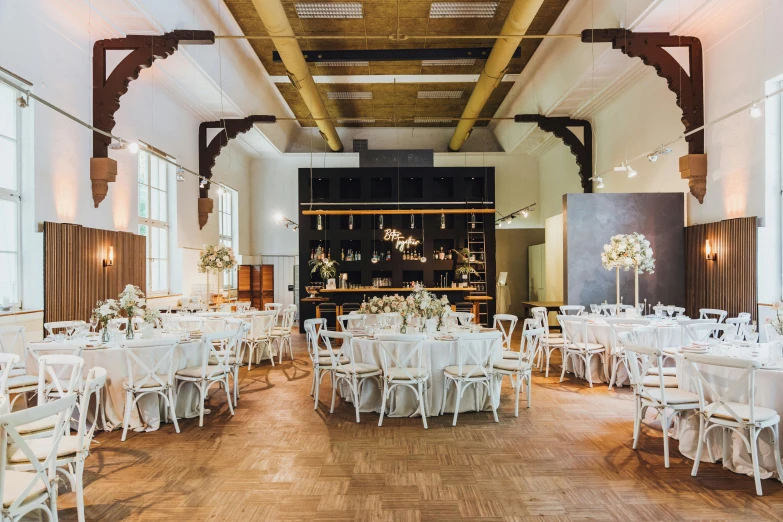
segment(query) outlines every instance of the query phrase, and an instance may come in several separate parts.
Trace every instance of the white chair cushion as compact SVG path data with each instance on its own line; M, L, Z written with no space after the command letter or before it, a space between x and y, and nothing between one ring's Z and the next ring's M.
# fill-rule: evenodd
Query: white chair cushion
M3 503L4 507L8 507L21 495L28 484L32 481L35 474L31 472L26 472L6 470L3 495ZM46 487L41 480L36 480L27 495L26 500L33 499L46 491Z
M778 416L777 412L773 409L756 406L754 408L755 421L766 421L774 418ZM745 420L750 420L750 406L747 404L732 402L728 402L727 404L734 412ZM731 420L736 420L732 414L727 410L725 406L720 406L713 415L715 417ZM708 410L712 405L711 403L707 406Z
M642 382L645 387L660 387L660 380L659 376L655 375L649 375L644 377ZM664 388L678 388L677 377L673 376L663 376Z
M689 391L677 388L672 388L666 387L665 396L667 404L698 404L699 400L698 394L690 392ZM646 388L646 393L657 401L662 402L660 386L654 388Z
M357 375L361 375L375 373L382 373L379 367L373 364L363 363L358 362L354 364L354 370ZM349 361L342 367L337 369L337 372L343 374L351 372L350 361Z
M327 355L327 356L318 358L318 362L320 367L331 366L332 362L331 358ZM344 356L340 358L340 364L346 365L350 363L350 359Z
M134 380L134 387L138 389L139 388L151 388L160 387L160 384L151 377L140 380L140 377ZM157 374L158 378L165 383L168 379L168 374ZM123 388L129 388L129 379L125 378L123 381Z
M176 375L179 376L193 378L197 378L201 377L202 367L200 366L195 366L176 371ZM218 369L218 365L208 365L206 369L206 376L209 376ZM221 375L224 372L219 372L214 375L215 376Z
M53 438L47 437L48 438L26 439L27 444L37 458L41 461L46 459L51 451ZM57 451L58 458L62 458L75 456L78 449L78 438L75 436L63 436L59 443ZM17 464L30 462L26 454L18 446L11 444L8 450L8 462L12 464Z
M565 344L565 340L561 337L554 337L550 335L548 339L543 337L542 342L543 342L550 345L563 345Z
M605 349L604 345L596 343L589 343L591 342L585 343L579 342L569 346L568 349L573 350L585 351L590 352L594 352L601 351Z
M666 367L662 368L664 376L677 376L676 367ZM647 371L647 375L658 375L661 370L659 367L652 367Z
M31 386L37 386L38 382L38 376L29 375L10 376L7 382L8 384L9 391L11 391L15 388L19 388Z
M234 356L229 356L225 362L225 364L232 365L237 364L237 358ZM217 365L218 361L216 357L212 356L210 356L209 361L209 363L213 365Z
M424 369L419 370L418 368L398 368L389 368L385 373L387 380L410 381L412 376L415 379L426 379L428 376L428 372Z
M453 365L445 367L444 372L450 375L460 377L464 377L479 378L484 376L478 365L463 365L462 370L462 374L459 373L459 365Z
M273 337L277 337L291 334L289 330L278 327L276 327L272 329L271 334Z
M511 359L505 359L493 362L493 368L497 370L507 371L514 372L520 367L518 359L515 360ZM531 369L531 365L527 362L523 362L521 366L522 371L525 371Z
M518 360L521 354L521 352L508 350L504 350L502 354L503 359L512 360Z
M53 430L56 424L58 415L53 415L48 417L19 426L16 430L22 435L30 435Z

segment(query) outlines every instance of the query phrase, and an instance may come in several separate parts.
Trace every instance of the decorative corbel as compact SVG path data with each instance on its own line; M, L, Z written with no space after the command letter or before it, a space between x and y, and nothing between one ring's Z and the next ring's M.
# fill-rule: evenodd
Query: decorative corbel
M520 114L515 116L515 123L535 123L543 130L551 133L562 140L574 156L579 169L579 173L584 193L593 193L593 160L592 127L590 121L565 117L551 117L535 114ZM583 140L579 139L570 128L581 127L583 131Z
M700 40L695 37L671 35L667 33L636 33L623 29L588 29L581 32L581 40L585 43L612 43L613 49L617 49L630 57L639 57L647 65L654 67L658 75L667 80L668 87L676 96L677 104L682 110L682 120L686 133L701 128L704 124L703 57ZM690 154L680 158L680 171L683 179L688 179L692 195L702 204L706 192L707 158L705 152L703 128L686 137ZM677 61L665 48L687 48L689 52L689 74L684 70Z
M241 119L225 119L208 122L202 122L199 127L198 141L199 155L199 176L202 181L212 179L212 169L216 162L217 157L230 140L242 133L249 131L255 123L276 123L276 117L267 115L252 115ZM209 198L210 181L206 181L200 188L198 203L200 230L204 227L208 220L209 215L213 210L213 200ZM211 141L207 143L207 129L222 129Z
M120 107L120 99L128 90L129 83L138 78L142 69L150 67L156 59L164 59L177 50L179 44L214 44L215 36L212 31L194 30L177 30L157 36L147 35L129 35L124 38L108 39L96 41L93 52L93 126L109 134L115 125L114 115ZM93 185L93 197L95 209L108 193L108 183L116 180L117 162L108 157L108 149L112 139L98 132L93 132L93 156L90 163L90 174ZM122 50L131 51L111 72L107 78L106 52L110 50Z

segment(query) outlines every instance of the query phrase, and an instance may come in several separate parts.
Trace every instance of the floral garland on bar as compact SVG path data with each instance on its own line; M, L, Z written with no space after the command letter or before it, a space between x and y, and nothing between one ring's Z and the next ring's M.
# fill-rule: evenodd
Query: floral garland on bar
M604 245L604 250L601 254L602 265L609 271L618 267L625 271L629 271L636 264L638 273L654 273L655 261L650 243L643 235L635 232L630 234L619 234L612 237L609 244Z

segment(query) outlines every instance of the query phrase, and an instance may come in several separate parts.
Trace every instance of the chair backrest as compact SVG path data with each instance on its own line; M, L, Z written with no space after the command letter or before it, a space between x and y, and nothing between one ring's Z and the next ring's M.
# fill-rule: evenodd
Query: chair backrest
M344 314L337 317L340 326L343 331L349 331L352 329L364 328L366 324L366 320L367 318L366 314Z
M743 424L744 420L727 402L738 402L731 399L731 397L740 396L748 397L747 401L740 401L749 405L749 423L755 423L755 374L761 365L761 361L703 354L685 353L684 357L688 370L697 377L697 386L702 414L707 421L721 408L734 418L736 422ZM712 383L703 375L697 365L707 365L730 369L746 370L738 377L732 376L731 380L723 379L716 379Z
M222 317L208 317L203 319L202 326L202 330L207 333L221 332L226 330L226 319Z
M264 310L267 311L274 311L276 315L275 316L275 326L277 325L277 321L282 308L282 304L280 303L265 303L264 306Z
M716 324L718 320L714 319L698 319L678 320L678 324L681 329L681 344L684 346L691 344L693 340L690 336L688 328L689 326L697 324Z
M573 345L578 347L581 342L583 349L588 341L588 331L587 327L589 318L586 316L562 315L558 315L557 318L560 324L563 336L566 346Z
M378 344L381 349L381 359L384 375L388 375L390 369L400 369L402 374L395 377L401 380L415 380L422 375L423 356L422 350L426 336L422 334L405 334L393 335L383 334L378 336ZM410 369L417 370L412 373Z
M109 320L109 325L118 329L121 330L127 329L128 325L128 319L126 318L117 318Z
M38 405L46 403L50 394L57 398L76 393L81 389L82 370L84 366L84 360L79 356L64 354L41 355L38 360L39 369L38 392Z
M518 321L518 317L510 314L495 314L493 321L493 327L501 332L503 346L503 350L508 351L512 349L512 335Z
M342 308L343 314L348 314L351 312L357 312L361 309L361 305L358 303L343 303Z
M332 367L344 371L355 373L355 362L353 350L353 334L347 331L340 332L323 329L320 329L320 336L329 355ZM339 348L332 345L337 341L341 342ZM342 363L344 357L349 360L347 364Z
M236 345L237 337L236 332L223 331L208 333L202 335L200 344L201 360L201 379L210 379L230 372L229 358L236 352Z
M537 326L544 328L543 341L548 341L550 337L549 318L549 313L547 309L543 307L539 307L531 309L533 316L537 321Z
M12 487L19 493L10 505L4 507L3 511L9 513L15 519L24 512L24 503L33 496L31 492L42 485L49 494L56 486L56 467L59 445L77 399L76 393L57 400L34 407L0 415L0 496L5 497L5 491L9 486L6 481L9 451L21 450L29 461L32 470L23 484L17 483ZM19 434L18 427L43 420L51 417L56 417L48 454L43 459L32 450L27 441Z
M707 342L710 338L717 339L724 339L724 337L735 335L737 330L734 325L722 323L698 323L685 326L689 338L695 342Z
M93 367L88 372L79 402L79 409L80 413L77 432L77 448L86 454L88 454L95 430L98 423L97 421L101 407L100 403L101 395L100 391L105 385L107 377L107 370L101 367ZM95 397L94 410L92 415L87 414L93 396ZM88 427L88 417L94 420Z
M750 314L744 315L744 313L739 315L735 318L728 318L725 320L725 324L733 326L736 334L740 339L744 339L746 329L745 327L750 324L751 318Z
M698 317L701 319L708 319L713 318L717 319L717 322L720 323L728 316L727 312L723 310L717 309L702 308L699 311L700 316Z
M492 364L495 354L494 346L497 341L501 339L501 332L487 332L483 333L461 334L457 336L457 363L459 375L465 378L480 379L489 378L492 372ZM466 367L470 367L469 371L466 371Z
M176 338L165 338L152 340L130 340L123 343L126 359L128 386L133 387L145 384L149 386L156 386L166 389L174 383L174 354L179 344Z
M634 344L640 344L644 346L657 348L660 347L659 330L656 326L649 326L650 320L636 319L632 320L616 318L607 318L606 322L611 326L613 345L617 348L624 346L622 339L621 334L625 332L636 332L640 339Z
M49 335L56 333L55 330L65 330L65 333L70 336L77 327L86 325L86 321L77 320L65 321L49 322L43 324Z
M520 355L518 358L518 362L517 369L520 370L524 364L533 364L533 359L538 351L545 331L543 327L538 326L533 328L527 329L523 332L523 338L520 349Z
M18 364L20 357L13 353L0 353L0 395L8 395L8 379L14 366Z
M41 363L40 358L44 356L56 354L65 354L80 357L85 345L78 342L72 341L48 343L29 343L27 352L35 362L37 367L35 371L40 375ZM67 367L62 371L67 372Z
M461 326L464 326L468 324L473 321L474 317L474 312L457 311L452 314L456 316Z
M580 315L584 310L584 306L578 305L563 305L559 307L562 315Z
M260 311L252 312L250 317L251 327L249 337L253 340L264 339L268 338L275 324L276 318L276 313L273 309L268 311Z
M191 332L198 331L202 330L203 318L196 316L191 315L189 316L182 316L179 320L179 327L181 330Z
M0 327L0 352L8 354L16 354L21 358L25 356L25 330L24 326L8 326L6 327Z
M326 329L326 318L312 318L304 321L304 328L309 356L314 363L317 363L319 359L320 344L320 332L322 329Z
M282 319L280 325L281 331L285 333L291 333L296 316L297 311L296 308L289 308L291 307L285 309L282 313Z
M636 394L641 396L657 406L662 406L667 405L666 392L666 388L664 385L664 372L658 371L657 380L658 397L649 393L644 383L650 369L655 366L663 367L662 352L660 348L636 344L632 342L634 339L633 332L627 332L622 334L628 365L630 380Z

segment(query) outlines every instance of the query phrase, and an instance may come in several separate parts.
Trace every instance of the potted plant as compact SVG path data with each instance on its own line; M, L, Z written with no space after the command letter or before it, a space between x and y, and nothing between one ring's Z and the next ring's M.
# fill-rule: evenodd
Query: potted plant
M318 273L323 281L325 282L335 277L337 272L336 268L338 264L336 261L326 258L321 247L317 248L315 257L307 262L311 268L311 274Z
M458 265L455 271L455 275L465 281L466 281L471 274L478 275L478 273L471 265L470 256L470 252L468 248L464 248L459 250L451 250L457 255L458 261Z

